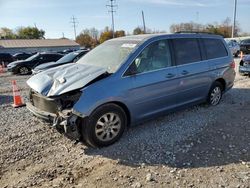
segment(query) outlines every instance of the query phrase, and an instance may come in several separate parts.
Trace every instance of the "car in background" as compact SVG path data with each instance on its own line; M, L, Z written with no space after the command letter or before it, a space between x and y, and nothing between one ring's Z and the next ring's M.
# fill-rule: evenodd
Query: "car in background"
M240 62L239 67L239 73L242 75L250 75L250 55L247 55L243 57Z
M36 74L43 71L47 70L47 69L55 67L69 63L73 63L75 62L88 52L90 50L77 50L79 51L72 52L64 56L60 59L58 61L54 62L45 63L35 67L36 68L32 69L32 73L35 74Z
M240 51L241 51L246 54L249 54L250 52L250 39L245 39L241 41L240 44Z
M44 63L50 62L59 60L63 56L62 54L52 53L38 53L24 60L15 61L7 65L7 70L12 73L15 74L19 74L24 75L29 74L33 71L30 71L35 68L35 67Z
M67 133L77 132L89 145L96 147L107 146L118 140L122 135L127 126L134 125L174 110L205 102L213 106L219 104L223 94L233 87L235 76L235 64L232 56L223 38L217 35L190 33L186 34L156 34L129 36L113 39L105 42L92 50L73 64L68 64L53 68L35 75L28 79L27 83L31 90L27 107L32 113L39 117L53 122L53 126Z
M240 53L240 46L236 40L226 40L226 42L231 52L234 57L238 57L238 56Z
M26 53L17 53L13 55L13 58L15 61L20 60L24 60L30 57L31 55L32 57L32 54Z
M0 53L0 64L3 65L5 66L3 67L5 67L14 60L13 59L13 58L11 54L7 53Z

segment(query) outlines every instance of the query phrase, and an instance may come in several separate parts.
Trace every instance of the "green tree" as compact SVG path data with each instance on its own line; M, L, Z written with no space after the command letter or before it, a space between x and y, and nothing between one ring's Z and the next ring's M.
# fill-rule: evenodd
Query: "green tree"
M45 31L41 29L39 31L39 29L35 27L31 27L27 26L29 27L21 27L17 29L17 38L22 39L40 39L44 38L45 32Z
M2 27L4 28L0 28L0 38L7 39L15 39L16 37L16 36L12 30L6 27Z

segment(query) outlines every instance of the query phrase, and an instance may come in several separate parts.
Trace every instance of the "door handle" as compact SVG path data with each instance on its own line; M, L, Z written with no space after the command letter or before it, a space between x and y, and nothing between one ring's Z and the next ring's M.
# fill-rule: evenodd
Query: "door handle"
M186 75L190 73L189 72L185 70L183 70L182 73L182 75Z
M175 74L169 73L164 77L168 78L172 78L175 77Z

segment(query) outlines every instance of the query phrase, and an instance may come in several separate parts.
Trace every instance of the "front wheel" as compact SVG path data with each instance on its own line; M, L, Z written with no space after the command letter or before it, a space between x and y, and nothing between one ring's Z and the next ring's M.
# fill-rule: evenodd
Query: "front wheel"
M94 147L101 147L110 145L117 141L122 135L127 125L127 118L126 114L123 109L119 106L115 104L106 104L96 109L90 116L87 121L83 121L82 128L82 135L84 140L90 145Z
M215 106L219 104L221 100L222 97L223 87L221 83L216 81L212 86L209 92L207 100L208 104L213 105L211 106Z

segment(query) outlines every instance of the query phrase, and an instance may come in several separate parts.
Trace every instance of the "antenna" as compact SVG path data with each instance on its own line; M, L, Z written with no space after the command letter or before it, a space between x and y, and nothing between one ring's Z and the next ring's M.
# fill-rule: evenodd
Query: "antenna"
M115 37L114 34L115 30L114 21L114 13L117 12L113 9L119 7L115 4L116 2L116 0L109 0L110 2L111 3L105 6L109 8L109 11L107 12L110 12L112 17L112 29L113 39Z
M76 28L78 23L77 19L73 16L71 18L70 24L71 22L73 29L74 27L74 31L75 41L76 39Z

